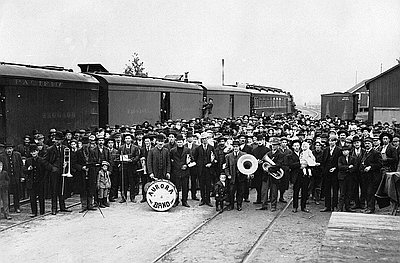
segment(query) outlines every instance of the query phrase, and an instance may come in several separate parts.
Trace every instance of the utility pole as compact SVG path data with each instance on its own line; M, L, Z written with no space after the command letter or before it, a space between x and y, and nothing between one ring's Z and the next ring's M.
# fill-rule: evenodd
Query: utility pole
M222 59L222 86L224 86L224 59Z

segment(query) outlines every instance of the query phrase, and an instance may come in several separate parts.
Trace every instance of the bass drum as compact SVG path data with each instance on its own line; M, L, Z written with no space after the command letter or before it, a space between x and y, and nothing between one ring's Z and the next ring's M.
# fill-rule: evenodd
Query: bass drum
M177 191L175 185L171 182L167 180L161 180L158 180L148 183L146 194L147 203L153 210L162 212L167 211L172 208L176 200L177 196Z

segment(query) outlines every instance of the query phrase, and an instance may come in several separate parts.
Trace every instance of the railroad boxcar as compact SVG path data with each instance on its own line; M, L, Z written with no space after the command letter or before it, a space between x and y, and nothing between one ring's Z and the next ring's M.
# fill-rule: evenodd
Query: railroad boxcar
M325 118L327 116L333 117L337 116L343 120L354 120L357 113L358 99L358 95L350 93L344 92L346 93L334 92L336 93L324 94L321 95L321 118Z
M121 124L125 124L129 125L146 121L153 123L157 121L165 121L169 119L188 119L201 116L203 89L195 84L178 81L147 77L139 77L120 74L102 73L95 72L90 74L100 82L99 111L100 116L99 121L100 126L103 127L107 124L112 125Z
M247 90L240 87L224 86L218 85L200 84L205 90L207 97L213 99L213 105L212 116L218 118L237 117L245 115L250 115L250 105L251 93Z
M75 73L60 67L42 67L27 65L7 63L0 63L0 141L9 141L15 143L20 143L24 134L29 134L35 129L46 134L51 127L60 130L66 129L91 128L98 126L98 91L99 83L96 79L89 75L80 73Z

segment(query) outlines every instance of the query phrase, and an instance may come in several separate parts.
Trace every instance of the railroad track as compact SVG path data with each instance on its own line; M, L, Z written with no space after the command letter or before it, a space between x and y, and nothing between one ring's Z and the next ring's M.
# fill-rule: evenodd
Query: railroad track
M240 262L245 263L250 262L254 255L256 251L265 239L275 224L284 213L291 204L294 198L291 198L282 210L281 210L275 215L271 221L263 230L257 239L252 245L244 254ZM218 212L212 216L204 221L196 227L183 237L153 260L152 263L160 262L164 259L168 257L169 254L179 246L183 244L185 241L189 240L189 238L197 233L203 228L210 223L222 213Z
M42 215L39 215L33 218L24 219L22 220L0 229L0 233L11 229L15 227L23 225L28 223L42 218L46 216L51 215L51 211L49 211ZM29 199L25 199L20 202L20 206L22 207L26 207L27 208L22 211L30 211L29 204L30 206L30 202ZM68 209L79 205L82 203L80 202L75 202L66 206ZM27 214L31 214L28 212L22 212L20 213Z

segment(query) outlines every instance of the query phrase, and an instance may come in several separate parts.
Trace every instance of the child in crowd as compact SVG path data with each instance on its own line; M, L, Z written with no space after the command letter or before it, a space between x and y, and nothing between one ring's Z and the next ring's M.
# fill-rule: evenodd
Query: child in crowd
M0 160L0 201L1 199L3 205L4 215L6 219L10 220L11 218L9 214L9 198L8 191L10 179L8 174L7 172L3 170L3 164Z
M99 207L103 208L108 207L110 206L108 202L107 203L108 195L109 191L111 187L111 183L110 176L111 172L109 171L108 170L110 165L107 161L103 161L101 165L102 165L100 170L99 171L97 180L97 184L99 203Z
M221 174L219 180L215 185L214 188L216 204L216 211L221 211L222 213L224 206L224 201L227 200L228 196L228 188L226 184L226 176L225 174Z

